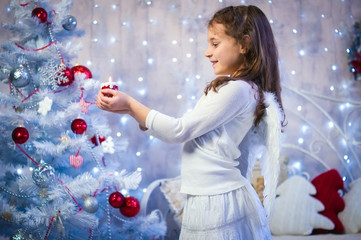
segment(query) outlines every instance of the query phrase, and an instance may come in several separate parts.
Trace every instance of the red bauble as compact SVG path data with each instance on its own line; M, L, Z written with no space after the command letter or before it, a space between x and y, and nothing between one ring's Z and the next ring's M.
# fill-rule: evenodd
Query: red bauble
M95 135L90 139L92 143L96 146L98 146L98 142L96 140L96 135ZM106 138L103 136L99 136L98 139L100 144L104 141L105 141Z
M79 65L72 67L71 70L75 76L75 74L79 74L81 73L85 74L86 77L84 78L87 79L92 78L92 74L90 70L86 67L81 65Z
M12 138L15 143L21 144L25 143L28 139L29 137L29 133L27 129L23 127L18 127L14 129L12 133Z
M111 194L110 195L108 200L110 205L115 208L120 208L124 203L125 199L123 195L119 192L115 192Z
M71 125L71 128L74 133L79 134L83 134L87 129L87 123L82 119L79 118L74 120L73 121Z
M134 197L128 196L126 197L125 198L124 203L120 208L120 210L121 214L127 217L133 217L137 215L140 209L140 204L138 200Z
M58 77L56 79L57 84L60 86L66 86L71 84L74 80L74 75L72 71L69 67L65 67L62 71L58 72Z
M32 17L34 17L38 18L41 23L45 23L47 20L47 13L45 9L38 7L40 8L37 8L33 9L32 13Z

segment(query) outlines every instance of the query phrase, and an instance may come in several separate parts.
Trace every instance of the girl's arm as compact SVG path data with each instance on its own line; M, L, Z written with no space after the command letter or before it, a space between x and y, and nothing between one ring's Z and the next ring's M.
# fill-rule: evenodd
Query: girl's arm
M231 81L225 86L221 87L217 93L212 91L208 93L207 97L202 97L194 109L179 118L174 118L151 109L142 104L130 96L122 92L106 89L99 91L97 104L101 109L112 112L123 114L128 114L134 118L139 124L141 129L145 130L149 133L165 142L174 143L181 143L200 136L230 121L238 115L245 113L253 115L254 108L253 104L256 104L255 95L254 91L250 85L243 81Z
M139 124L142 129L146 129L145 124L147 116L151 109L142 104L130 96L122 92L116 90L108 89L103 89L99 91L96 102L97 106L103 110L116 113L123 114L128 114L134 118Z

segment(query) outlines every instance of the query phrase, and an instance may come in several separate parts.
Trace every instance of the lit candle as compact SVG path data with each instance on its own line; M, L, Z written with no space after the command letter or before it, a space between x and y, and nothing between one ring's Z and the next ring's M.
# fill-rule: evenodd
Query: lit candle
M101 88L102 89L108 89L119 90L119 89L118 85L114 82L112 82L112 78L113 77L109 76L108 82L102 83Z

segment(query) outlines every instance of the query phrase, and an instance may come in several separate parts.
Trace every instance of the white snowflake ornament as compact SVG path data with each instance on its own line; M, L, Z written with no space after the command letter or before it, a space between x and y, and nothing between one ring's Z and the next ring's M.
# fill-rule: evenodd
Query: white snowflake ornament
M39 101L39 107L38 112L40 113L44 116L46 116L49 111L50 111L52 106L53 100L46 96L40 103Z
M101 145L103 148L104 153L108 153L113 154L115 152L114 148L114 144L113 140L111 136L110 136L106 138L106 140L101 143Z

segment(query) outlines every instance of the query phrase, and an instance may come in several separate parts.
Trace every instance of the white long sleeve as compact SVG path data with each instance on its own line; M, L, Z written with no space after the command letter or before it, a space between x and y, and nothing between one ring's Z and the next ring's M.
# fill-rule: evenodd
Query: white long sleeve
M213 194L230 191L244 185L245 181L237 167L238 162L234 160L240 156L240 152L238 146L246 134L252 126L254 118L253 114L257 103L256 96L256 92L251 85L243 81L231 81L219 88L218 92L210 91L207 96L203 95L192 111L179 118L174 118L153 110L148 114L146 121L147 132L160 139L166 142L173 143L185 143L182 156L182 192L190 194Z
M174 118L154 110L149 113L146 120L146 126L149 130L149 133L166 142L173 143L182 143L200 136L230 121L238 115L247 110L247 109L254 99L254 94L250 85L243 81L232 81L220 88L217 94L216 92L210 91L207 96L203 95L193 110L187 113L182 118Z

